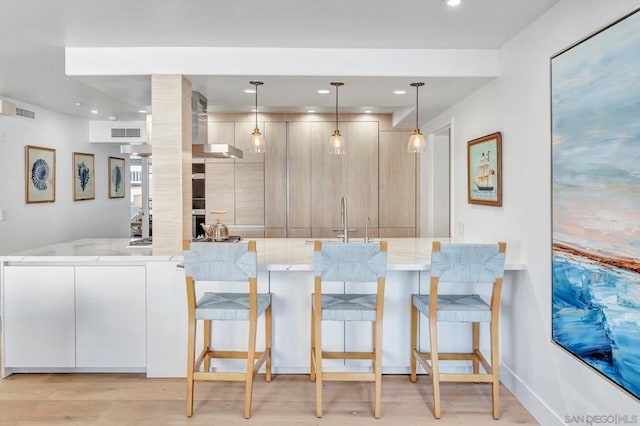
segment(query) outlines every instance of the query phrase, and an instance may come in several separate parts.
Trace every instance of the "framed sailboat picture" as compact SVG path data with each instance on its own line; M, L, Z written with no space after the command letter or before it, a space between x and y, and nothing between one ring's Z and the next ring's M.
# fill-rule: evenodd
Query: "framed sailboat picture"
M468 203L495 206L502 206L502 180L501 157L501 132L497 132L469 141L468 144Z

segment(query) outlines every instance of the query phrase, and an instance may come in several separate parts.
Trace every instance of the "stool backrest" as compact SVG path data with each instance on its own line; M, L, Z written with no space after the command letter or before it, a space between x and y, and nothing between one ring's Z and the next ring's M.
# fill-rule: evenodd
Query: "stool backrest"
M191 277L195 280L210 281L246 281L257 276L257 257L255 240L245 243L241 242L231 243L197 242L191 242L189 250L184 252L184 266L186 276Z
M433 245L431 260L431 276L438 278L440 282L466 283L492 283L499 278L503 278L504 272L506 243L489 244L443 243L436 241Z
M383 241L379 243L324 243L316 240L314 252L314 275L325 281L368 282L374 282L386 276L387 264L387 243Z

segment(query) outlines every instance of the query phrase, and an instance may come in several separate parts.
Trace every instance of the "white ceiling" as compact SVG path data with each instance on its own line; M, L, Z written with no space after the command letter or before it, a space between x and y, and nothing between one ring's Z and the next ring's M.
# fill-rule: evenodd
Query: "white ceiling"
M466 0L457 8L446 7L441 0L225 0L24 0L18 1L0 0L3 22L0 26L0 96L91 119L107 119L110 115L123 119L143 119L138 111L150 105L150 78L146 76L111 76L71 77L65 75L65 47L187 47L255 47L397 49L497 49L559 0ZM422 123L489 82L490 77L405 76L401 77L285 76L189 76L194 88L209 99L209 112L247 112L253 107L254 95L243 93L243 89L250 88L249 80L263 80L266 84L260 87L258 101L260 112L304 112L312 108L319 112L333 112L335 107L334 91L328 82L339 79L347 84L340 91L340 112L360 112L364 110L395 113L403 127L410 127L414 121L415 91L408 84L414 81L424 81L428 84L420 91L420 115ZM331 89L330 95L318 95L317 89ZM407 95L393 95L396 89L407 89ZM100 110L98 115L88 113L92 109Z

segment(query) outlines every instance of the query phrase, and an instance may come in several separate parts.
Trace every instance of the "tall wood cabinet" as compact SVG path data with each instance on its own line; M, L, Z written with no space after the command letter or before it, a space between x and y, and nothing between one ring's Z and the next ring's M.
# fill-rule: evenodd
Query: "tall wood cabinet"
M411 132L381 130L382 121L341 121L338 125L346 143L347 156L328 155L328 142L335 128L334 121L259 121L260 130L264 133L267 146L266 153L256 154L247 152L250 136L256 122L244 121L209 121L209 143L231 143L244 151L243 159L206 159L207 223L214 223L215 218L208 212L221 209L228 212L220 217L234 235L238 233L244 237L270 237L323 238L336 237L341 223L341 197L347 200L350 236L360 238L364 237L365 223L369 217L369 236L396 237L415 236L416 224L416 183L417 163L416 156L406 153L406 144Z

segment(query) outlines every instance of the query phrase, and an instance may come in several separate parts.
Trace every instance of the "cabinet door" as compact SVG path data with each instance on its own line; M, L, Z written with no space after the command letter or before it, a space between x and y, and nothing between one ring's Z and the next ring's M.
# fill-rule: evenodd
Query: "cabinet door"
M347 156L352 155L347 128L342 124L340 129L346 143L347 155L328 155L328 143L335 128L335 123L329 122L311 122L311 213L312 229L321 228L337 228L340 223L340 203L342 195L348 197L346 181L347 181Z
M288 136L289 140L288 147L289 163L288 161L289 175L289 226L290 230L297 229L304 229L305 236L310 236L311 220L311 122L290 122L288 125Z
M116 368L120 367L145 369L146 361L146 319L145 296L145 266L84 266L76 268L76 366L80 368L93 367Z
M264 163L235 163L235 224L240 225L263 225L265 217L265 208L264 199L265 195L264 176Z
M4 270L4 345L4 367L44 367L71 368L75 367L75 324L74 301L74 268L70 266L61 267L33 266L29 267L19 266L6 266Z
M416 224L416 166L417 158L415 154L407 153L406 146L412 132L402 131L385 131L380 133L380 154L379 165L380 169L379 196L379 228L415 228ZM392 235L385 235L381 233L381 237ZM408 236L405 234L397 236Z
M347 148L349 153L346 157L347 169L347 181L346 179L349 223L349 228L357 228L358 233L351 233L350 236L364 236L365 221L368 216L371 220L370 225L372 229L376 228L378 223L378 122L349 122L344 124L348 131L349 138ZM384 174L380 179L385 179Z
M215 218L220 218L223 224L233 224L235 220L235 197L234 174L234 163L216 163L207 158L205 176L205 182L206 198L205 202L206 212L205 221L209 224L215 223ZM212 210L224 210L228 212L223 215L214 215L209 212Z
M264 131L267 147L265 154L264 167L265 191L265 217L264 219L265 227L274 228L286 228L286 202L287 204L286 191L287 162L286 153L286 122L266 122Z

